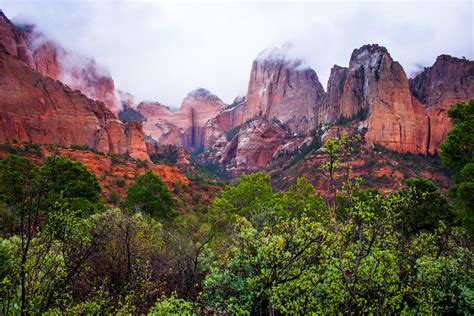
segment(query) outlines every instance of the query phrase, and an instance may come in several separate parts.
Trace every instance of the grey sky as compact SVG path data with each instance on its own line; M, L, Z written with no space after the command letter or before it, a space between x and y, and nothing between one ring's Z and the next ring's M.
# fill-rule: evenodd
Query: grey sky
M401 63L409 76L423 66L430 66L437 56L444 53L474 59L473 34L473 1L376 1L250 2L197 2L176 1L172 2L109 0L84 1L64 0L0 0L0 7L9 18L35 23L41 31L59 42L68 49L93 58L108 69L116 82L116 87L133 94L139 99L156 100L176 108L188 92L198 87L205 87L230 103L233 98L246 92L252 61L265 48L282 45L286 40L294 43L291 55L304 58L317 73L322 84L326 86L330 69L335 63L346 67L352 50L368 43L376 43L387 47L393 58Z

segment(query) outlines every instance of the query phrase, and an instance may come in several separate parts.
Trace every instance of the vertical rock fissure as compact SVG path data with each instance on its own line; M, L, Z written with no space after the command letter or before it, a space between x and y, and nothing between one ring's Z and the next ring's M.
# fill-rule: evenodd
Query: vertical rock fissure
M427 118L427 142L426 155L430 155L430 151L431 133L431 127L430 116L428 113Z

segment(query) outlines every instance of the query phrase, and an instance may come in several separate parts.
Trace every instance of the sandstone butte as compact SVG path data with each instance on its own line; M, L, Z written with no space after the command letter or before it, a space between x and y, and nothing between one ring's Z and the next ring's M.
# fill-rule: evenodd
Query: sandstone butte
M28 25L17 26L10 22L0 9L0 42L9 54L23 62L43 75L50 77L55 80L59 80L70 86L74 90L79 90L91 99L97 100L103 102L113 113L118 113L120 105L115 95L115 90L114 81L107 72L96 64L95 61L89 58L85 58L64 50L61 46L47 38L41 33L36 30L34 26Z
M143 102L137 105L131 94L122 93L117 100L113 79L90 59L81 58L66 51L30 26L16 27L0 12L0 44L4 46L1 57L10 56L54 81L47 82L45 78L39 81L53 91L67 90L58 100L39 92L43 89L36 84L26 92L16 92L17 96L7 96L12 101L17 102L29 119L21 120L11 114L13 107L9 109L10 115L2 114L2 138L31 139L44 142L55 141L65 144L80 141L84 144L107 152L122 153L126 151L145 158L143 136L133 137L140 132L140 123L121 124L111 113L96 103L84 102L86 110L77 111L82 125L91 118L90 112L94 113L96 122L88 125L87 131L72 131L76 123L68 124L69 130L58 123L71 115L65 113L72 110L59 106L60 112L54 111L59 117L45 115L46 110L36 116L25 109L22 99L32 101L31 95L36 88L36 105L40 110L59 100L64 103L64 95L75 100L85 100L78 90L93 99L103 101L113 113L123 106L127 110L121 113L121 118L129 116L142 123L145 133L161 144L171 144L184 147L187 151L210 150L210 158L234 168L255 170L263 167L278 153L308 142L310 132L322 124L334 124L342 121L349 122L365 132L365 138L369 144L378 144L397 151L435 155L451 124L446 114L450 104L474 97L473 61L441 55L432 67L425 68L417 77L409 80L400 64L392 59L386 48L376 45L365 45L353 51L348 67L333 66L325 94L315 72L302 60L289 57L287 46L262 52L253 63L246 96L238 98L229 106L207 90L199 89L188 94L177 113L157 102ZM57 82L63 88L51 89L57 79L69 84L72 90ZM30 121L39 117L42 124L36 125ZM43 127L51 117L51 128ZM96 130L92 137L90 130Z
M204 145L211 150L211 159L228 165L231 169L240 167L247 171L265 166L272 158L271 151L277 154L298 142L287 134L279 133L287 144L278 146L272 137L258 137L266 134L263 129L270 128L274 133L279 122L293 135L307 136L309 130L317 128L318 123L335 124L343 121L356 124L360 131L365 130L365 139L370 144L378 144L396 151L434 155L445 138L450 126L446 113L451 104L474 97L474 62L445 55L440 56L432 67L427 68L414 79L409 80L400 64L392 59L386 48L376 45L365 45L352 52L348 67L333 66L325 94L313 70L304 67L302 61L287 59L284 49L267 51L260 54L253 64L247 96L236 100L231 107L225 109L206 123L204 130ZM266 143L265 154L258 155L257 151L262 149L251 140ZM250 126L248 121L257 119L256 123ZM251 156L259 159L249 162ZM255 124L262 124L257 130ZM254 138L250 133L256 133Z

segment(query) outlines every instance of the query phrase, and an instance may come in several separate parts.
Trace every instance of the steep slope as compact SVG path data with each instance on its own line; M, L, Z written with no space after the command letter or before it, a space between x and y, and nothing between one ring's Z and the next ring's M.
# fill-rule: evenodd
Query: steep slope
M410 87L413 94L424 106L429 116L430 141L429 146L429 154L433 155L439 150L439 146L446 138L447 133L451 125L447 112L452 104L459 102L466 101L474 97L474 61L456 58L448 55L442 55L437 58L435 62L431 67L427 67L419 74L414 78L410 80Z
M234 174L261 169L270 161L278 148L296 137L304 138L319 126L319 114L324 104L326 95L322 86L319 81L315 71L306 66L303 60L290 58L286 46L280 48L263 51L253 62L252 69L249 80L247 96L243 98L237 98L230 107L225 109L212 119L206 123L204 130L204 147L210 151L209 159L225 165Z
M0 142L13 141L21 142L26 141L41 144L57 144L68 146L73 144L89 146L103 152L118 154L126 154L139 159L149 159L146 149L143 132L139 123L122 124L111 111L100 102L93 101L77 91L73 91L67 86L58 81L40 74L12 55L0 43Z
M287 129L273 122L271 122L263 118L259 118L247 123L243 124L235 136L229 139L225 135L218 139L212 147L209 154L208 159L224 166L233 175L238 175L245 172L257 171L263 169L272 158L279 147L287 143L291 139L291 135Z

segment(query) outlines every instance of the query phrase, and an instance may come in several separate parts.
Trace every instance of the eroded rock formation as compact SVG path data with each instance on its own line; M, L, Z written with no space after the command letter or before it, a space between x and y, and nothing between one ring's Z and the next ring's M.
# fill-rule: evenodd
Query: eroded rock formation
M206 89L200 88L189 93L184 99L180 108L177 112L172 112L170 108L157 102L143 102L138 105L137 109L144 118L144 128L145 134L150 136L161 144L170 144L184 147L189 151L193 151L204 146L204 128L205 124L227 106L223 101Z

